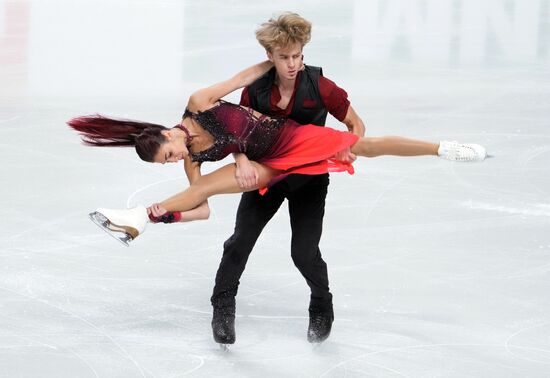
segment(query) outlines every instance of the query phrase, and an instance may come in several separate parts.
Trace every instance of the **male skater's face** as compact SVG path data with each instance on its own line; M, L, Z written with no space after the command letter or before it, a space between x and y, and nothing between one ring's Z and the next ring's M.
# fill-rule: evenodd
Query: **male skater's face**
M268 58L274 63L278 76L283 79L290 80L294 80L302 67L303 58L302 53L302 44L296 43L283 48L276 48L271 52L267 52Z

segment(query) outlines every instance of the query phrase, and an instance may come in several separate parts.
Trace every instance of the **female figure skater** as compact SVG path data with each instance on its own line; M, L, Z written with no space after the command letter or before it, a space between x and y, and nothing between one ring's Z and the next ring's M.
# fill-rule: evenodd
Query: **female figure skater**
M141 206L125 210L99 209L91 215L93 220L108 231L121 232L126 235L116 237L126 244L143 232L147 223L190 221L208 218L210 212L207 201L209 197L218 194L243 192L235 177L236 164L230 164L204 176L200 174L200 164L205 161L218 161L233 153L243 153L251 160L258 173L256 185L246 191L264 188L291 173L306 174L319 174L338 171L353 173L353 166L348 162L333 160L336 154L349 148L355 156L374 157L385 155L404 156L431 155L454 161L482 161L486 156L485 148L476 144L460 144L456 142L445 142L435 143L392 136L361 138L354 134L329 128L310 125L300 125L289 119L269 117L253 110L221 100L225 95L250 84L272 67L272 63L266 60L239 73L230 79L200 90L191 95L181 123L172 128L142 122L112 119L100 116L85 116L72 119L67 123L74 129L80 132L85 144L93 146L134 146L139 157L144 161L164 164L184 161L184 166L190 185L188 189L147 208Z

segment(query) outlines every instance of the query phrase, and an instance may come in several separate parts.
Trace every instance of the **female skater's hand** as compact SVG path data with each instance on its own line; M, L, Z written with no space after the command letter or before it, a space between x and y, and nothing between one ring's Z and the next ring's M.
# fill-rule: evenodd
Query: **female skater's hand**
M356 155L352 153L350 147L338 152L334 155L334 159L345 163L352 163L357 159Z
M182 212L177 211L173 212L168 211L159 204L154 204L147 208L148 216L152 223L173 223L182 221Z
M258 184L259 180L259 174L257 169L248 159L245 155L239 153L240 156L236 156L235 159L236 165L235 178L238 184L241 189L251 189L255 188Z
M154 204L147 208L147 211L148 215L151 215L155 217L160 217L168 212L167 211L167 210L160 206L160 204Z

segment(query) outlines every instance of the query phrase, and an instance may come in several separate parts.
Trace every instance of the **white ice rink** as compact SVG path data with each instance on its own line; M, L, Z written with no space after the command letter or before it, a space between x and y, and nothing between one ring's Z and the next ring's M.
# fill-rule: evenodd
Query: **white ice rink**
M177 0L0 1L0 378L175 377L550 377L550 0L406 0L288 1ZM266 57L254 38L254 30L272 15L283 10L294 10L314 23L312 40L305 50L305 63L323 66L325 75L347 90L370 135L401 135L432 140L451 139L484 144L493 157L480 164L460 164L429 157L364 159L356 163L356 175L332 174L321 249L328 266L336 318L330 340L315 348L306 341L309 289L290 259L290 227L285 205L265 230L249 260L237 298L237 342L227 354L212 341L210 296L224 241L231 234L239 195L211 198L212 217L207 221L175 225L153 225L127 249L114 241L88 220L87 213L99 206L119 207L153 203L187 186L182 166L143 164L131 149L95 149L84 147L64 122L74 116L97 113L173 125L179 121L189 95L196 89L221 80ZM231 161L206 165L207 172ZM343 128L333 117L327 124Z

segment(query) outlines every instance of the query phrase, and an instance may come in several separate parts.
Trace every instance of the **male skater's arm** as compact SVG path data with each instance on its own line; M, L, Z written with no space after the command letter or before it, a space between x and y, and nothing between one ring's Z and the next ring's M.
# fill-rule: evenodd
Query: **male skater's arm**
M364 137L365 133L365 126L362 120L350 104L349 108L343 121L341 121L345 124L349 131L359 136L360 137Z
M351 105L348 99L347 92L325 77L321 76L319 80L319 87L321 96L324 104L328 112L338 120L346 125L347 130L361 137L363 137L365 133L365 126L362 120ZM335 159L340 161L352 163L356 158L356 157L351 151L349 147L335 154Z

